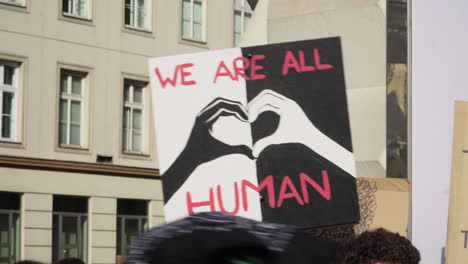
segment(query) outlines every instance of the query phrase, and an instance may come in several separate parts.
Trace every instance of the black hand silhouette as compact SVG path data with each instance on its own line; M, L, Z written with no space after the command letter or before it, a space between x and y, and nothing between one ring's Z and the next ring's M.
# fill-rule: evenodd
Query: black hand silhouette
M200 165L225 155L234 154L243 154L253 159L252 151L247 145L229 145L220 141L211 135L211 131L213 124L222 116L234 116L244 122L248 122L248 116L243 106L238 102L232 101L222 98L216 98L203 109L198 114L187 143L184 149L168 170L163 174L164 198L166 203L183 184L195 169Z

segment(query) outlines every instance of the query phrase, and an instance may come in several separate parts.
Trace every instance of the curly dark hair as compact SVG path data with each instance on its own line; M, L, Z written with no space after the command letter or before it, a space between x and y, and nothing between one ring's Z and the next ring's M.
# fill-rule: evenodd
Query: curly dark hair
M371 231L367 231L363 233L355 239L349 242L344 248L341 264L374 264L379 261L395 264L418 264L420 261L420 252L413 246L409 240L397 233L393 233L381 228Z

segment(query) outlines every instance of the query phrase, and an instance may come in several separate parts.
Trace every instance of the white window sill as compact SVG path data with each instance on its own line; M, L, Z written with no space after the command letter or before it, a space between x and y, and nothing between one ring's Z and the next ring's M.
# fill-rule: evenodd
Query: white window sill
M139 31L145 33L151 34L152 33L151 29L146 28L142 28L130 25L125 24L124 26L126 29Z
M205 49L209 49L207 42L200 41L189 39L183 38L179 40L179 44L188 45Z
M3 147L20 148L24 148L24 146L23 142L18 141L10 139L4 138L0 138L0 146Z
M144 160L151 160L151 158L150 154L142 152L128 151L123 151L122 153L122 157L125 158L133 159Z
M77 149L81 149L86 150L86 148L80 145L66 144L60 144L59 146L62 148L68 148Z
M90 21L92 20L88 17L87 17L76 15L69 13L62 12L62 15L67 17L79 19L84 20Z
M0 4L4 4L12 6L17 7L25 8L27 6L24 4L15 3L11 2L5 1L0 1Z

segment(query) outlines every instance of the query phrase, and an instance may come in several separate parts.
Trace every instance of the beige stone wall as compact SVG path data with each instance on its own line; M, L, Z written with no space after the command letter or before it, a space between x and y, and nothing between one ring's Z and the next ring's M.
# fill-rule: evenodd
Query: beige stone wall
M89 229L88 234L88 258L87 263L100 264L111 264L116 262L117 198L138 199L148 201L148 216L150 228L164 224L164 217L161 184L160 180L134 179L126 177L118 177L88 174L70 173L9 168L1 168L0 179L0 189L22 193L21 210L21 259L32 259L47 263L52 263L52 229L53 195L58 194L75 195L89 197L88 208Z
M121 136L122 118L122 74L148 77L147 58L233 47L233 0L219 1L207 1L207 44L200 44L181 40L181 1L153 0L153 33L141 33L123 28L123 0L93 0L94 15L91 22L83 24L78 20L63 19L60 13L60 1L36 0L29 2L25 13L6 9L4 4L0 4L0 55L13 55L24 57L27 68L24 91L24 123L22 148L10 148L0 147L0 155L9 155L62 160L69 160L95 163L97 154L113 156L113 164L153 168L158 168L154 133L150 125L149 158L132 158L122 154ZM68 151L57 150L58 86L58 64L81 67L91 72L90 84L89 135L89 151L79 154Z
M21 242L22 247L20 251L21 253L21 259L33 259L45 263L50 263L52 258L52 195L39 193L24 193L22 197L21 215L22 219Z

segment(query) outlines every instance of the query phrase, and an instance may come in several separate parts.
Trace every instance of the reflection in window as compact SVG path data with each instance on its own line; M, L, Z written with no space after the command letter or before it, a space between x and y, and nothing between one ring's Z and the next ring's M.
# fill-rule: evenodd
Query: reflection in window
M407 127L408 118L407 97L408 66L407 47L407 0L388 0L387 7L387 177L408 178L408 159L407 152L408 148Z
M140 234L148 230L148 226L147 209L148 204L147 201L139 200L122 199L118 199L117 206L117 255L128 255L128 246L139 237Z
M53 199L53 251L53 260L54 262L64 258L78 258L86 262L87 254L88 232L88 217L87 211L88 203L87 198L83 197L67 196L56 195Z
M12 264L19 261L20 255L20 195L15 193L0 192L0 260L0 264Z

